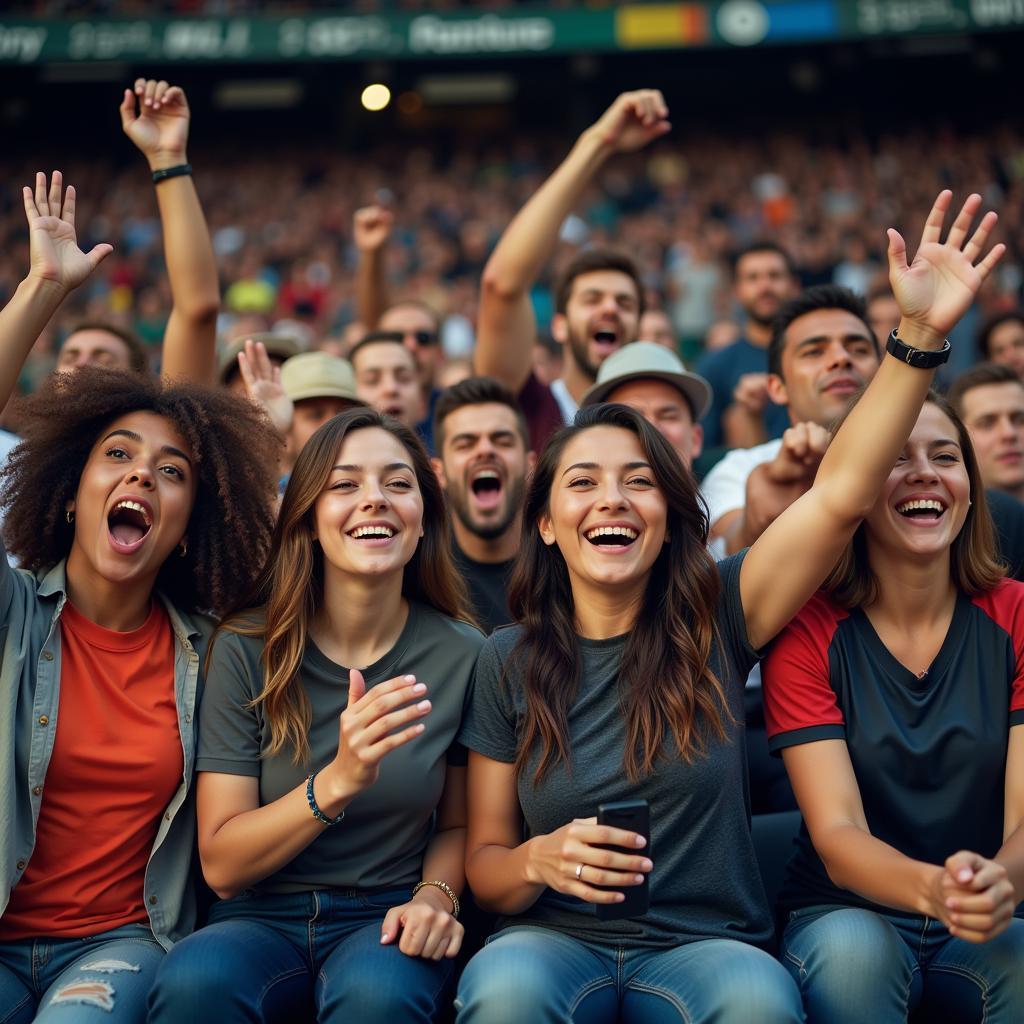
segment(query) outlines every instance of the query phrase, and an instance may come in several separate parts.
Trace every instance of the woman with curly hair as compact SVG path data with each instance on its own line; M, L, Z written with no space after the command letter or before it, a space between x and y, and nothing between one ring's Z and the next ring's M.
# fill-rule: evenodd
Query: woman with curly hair
M192 792L201 658L210 627L203 613L223 614L248 589L267 549L272 525L274 436L253 408L226 395L187 385L165 387L138 374L90 368L54 378L19 410L24 436L5 469L6 546L23 568L16 571L0 556L0 804L5 810L0 836L0 1005L4 1024L65 1019L70 1009L78 1022L142 1022L154 970L168 947L191 931L195 919L189 885L195 831ZM102 244L86 254L78 249L74 225L75 195L55 171L47 193L45 175L23 194L31 235L31 270L0 315L0 406L7 401L29 349L66 294L84 281L112 248Z
M465 815L465 750L454 745L482 635L469 621L465 592L452 563L444 496L422 443L400 422L365 408L334 417L314 434L299 455L284 495L268 564L251 611L228 620L213 645L202 712L197 770L199 851L206 880L224 899L212 909L210 924L178 946L160 967L149 1010L152 1024L294 1021L313 1009L321 1024L429 1024L439 1011L462 939L458 900L464 883Z

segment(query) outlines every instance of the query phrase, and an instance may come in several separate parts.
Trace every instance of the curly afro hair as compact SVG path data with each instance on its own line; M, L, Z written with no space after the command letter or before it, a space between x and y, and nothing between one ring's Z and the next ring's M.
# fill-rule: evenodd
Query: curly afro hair
M1 473L5 544L24 569L45 571L70 554L75 529L65 518L66 503L75 497L86 462L94 444L112 422L132 412L145 411L165 416L190 444L197 478L196 500L189 520L187 556L168 558L158 575L157 588L180 608L223 615L251 588L266 558L274 520L276 468L281 441L254 406L227 393L184 384L164 385L155 379L124 371L84 367L71 374L54 375L37 394L19 401L16 412L22 438Z

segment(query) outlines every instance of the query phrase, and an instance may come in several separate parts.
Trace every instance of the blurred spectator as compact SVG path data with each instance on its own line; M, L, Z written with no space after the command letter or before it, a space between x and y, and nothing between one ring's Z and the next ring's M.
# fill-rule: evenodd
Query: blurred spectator
M900 312L898 304L888 284L884 283L867 292L867 314L868 322L880 345L884 345L892 331L897 328L900 320Z
M1016 310L995 315L982 328L978 338L978 346L981 358L1010 368L1020 379L1024 381L1024 310Z
M652 309L648 308L640 319L638 331L638 340L649 341L662 346L674 352L678 349L672 321L666 312L662 309Z

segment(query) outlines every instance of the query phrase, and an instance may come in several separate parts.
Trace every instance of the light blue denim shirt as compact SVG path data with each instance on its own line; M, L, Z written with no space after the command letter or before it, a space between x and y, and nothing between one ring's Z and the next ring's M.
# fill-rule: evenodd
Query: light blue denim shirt
M57 726L61 671L61 633L58 620L67 599L65 562L38 576L11 568L0 555L0 842L2 869L0 916L7 907L11 892L22 877L34 849L38 817ZM174 686L184 768L181 782L164 812L148 862L144 882L144 896L154 937L166 948L192 932L195 916L191 877L195 832L195 814L192 782L196 743L197 706L201 695L201 656L212 627L202 616L186 617L163 597L175 639Z

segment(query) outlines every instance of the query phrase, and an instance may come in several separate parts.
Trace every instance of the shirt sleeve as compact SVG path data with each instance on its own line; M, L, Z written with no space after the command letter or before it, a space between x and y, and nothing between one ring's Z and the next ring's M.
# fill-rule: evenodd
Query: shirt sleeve
M717 521L729 512L744 509L746 500L746 486L747 480L755 464L751 461L749 450L739 449L728 453L714 466L701 483L701 493L707 505L709 514L709 525L713 527Z
M532 450L539 453L547 439L563 424L561 410L549 387L541 382L532 371L517 395L517 401L528 423Z
M261 771L261 726L257 711L248 705L261 688L262 679L258 658L254 665L246 653L247 639L235 634L221 631L214 639L200 711L198 751L195 770L259 778Z
M779 753L783 748L829 739L846 739L845 720L830 682L829 649L838 621L832 605L822 596L817 594L777 637L762 665L762 683L769 748L772 753Z
M740 591L740 570L747 553L746 549L716 563L722 586L716 617L724 657L730 665L734 666L738 678L744 681L752 668L760 658L760 653L750 645Z
M510 689L516 685L518 677L512 674L503 683L504 658L499 638L508 631L501 630L488 639L482 649L475 669L471 696L458 740L464 746L494 760L506 763L515 763L518 749L518 736Z

